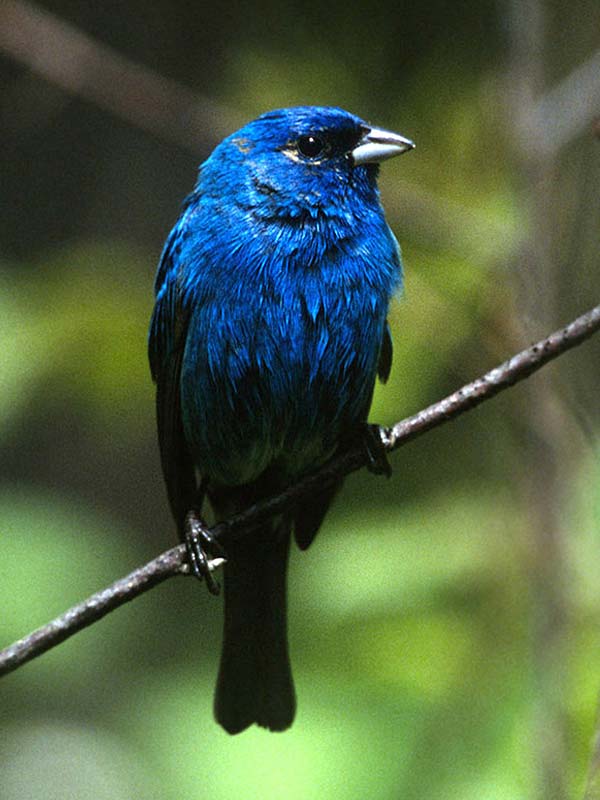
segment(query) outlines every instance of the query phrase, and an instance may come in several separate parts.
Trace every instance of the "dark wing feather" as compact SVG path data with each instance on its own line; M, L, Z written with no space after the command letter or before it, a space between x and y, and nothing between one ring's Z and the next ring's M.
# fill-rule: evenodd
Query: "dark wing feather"
M156 301L149 332L149 357L152 376L156 384L156 402L158 433L162 468L172 512L181 533L186 513L195 505L197 488L194 466L185 441L181 414L180 393L180 374L191 309L178 289L177 280L177 257L179 249L179 237L177 227L167 241L161 259L155 285Z
M389 323L386 322L383 334L380 351L377 373L379 378L382 383L386 383L388 379L391 370L393 354L393 345Z

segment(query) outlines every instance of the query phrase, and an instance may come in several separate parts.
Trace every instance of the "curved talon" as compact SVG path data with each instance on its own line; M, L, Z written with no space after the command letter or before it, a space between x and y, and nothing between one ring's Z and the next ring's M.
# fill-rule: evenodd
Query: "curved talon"
M392 468L387 456L387 451L381 434L385 432L379 425L373 424L366 424L363 433L363 439L369 461L367 469L374 474L379 475L384 475L389 478L392 474Z
M225 553L223 548L214 538L199 516L193 511L189 511L186 517L184 537L191 572L200 580L205 580L208 589L211 594L216 595L220 594L220 586L213 575L213 571L225 562ZM214 555L215 559L208 556Z

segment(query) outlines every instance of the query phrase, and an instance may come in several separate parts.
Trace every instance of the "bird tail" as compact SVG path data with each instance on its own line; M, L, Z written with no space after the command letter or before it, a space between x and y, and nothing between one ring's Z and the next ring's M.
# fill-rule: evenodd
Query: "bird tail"
M286 730L294 720L296 703L287 642L286 580L290 535L289 523L281 521L275 530L271 524L260 531L251 533L243 540L231 543L227 548L228 559L225 568L225 613L224 638L214 706L216 720L231 734L239 733L253 723L274 731Z

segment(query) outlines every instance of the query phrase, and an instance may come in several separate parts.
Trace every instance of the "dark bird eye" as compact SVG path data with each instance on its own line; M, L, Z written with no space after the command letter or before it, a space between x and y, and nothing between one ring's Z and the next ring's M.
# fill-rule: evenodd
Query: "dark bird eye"
M314 159L323 154L326 148L326 145L324 139L316 135L303 135L298 140L297 145L299 153L307 158Z

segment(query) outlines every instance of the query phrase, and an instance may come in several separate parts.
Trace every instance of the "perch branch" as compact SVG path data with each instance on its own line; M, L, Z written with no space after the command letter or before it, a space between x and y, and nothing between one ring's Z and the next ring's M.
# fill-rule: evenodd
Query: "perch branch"
M390 452L432 429L453 419L535 372L550 361L589 338L600 329L600 304L560 330L553 333L447 397L386 429L380 429L385 450ZM10 672L96 621L117 607L145 592L170 577L187 572L185 546L178 545L67 611L62 615L0 652L0 675ZM365 465L369 456L357 442L352 448L336 457L317 472L294 485L275 497L266 500L214 526L212 533L218 539L231 535L251 535L251 529L258 523L291 507L303 498Z

